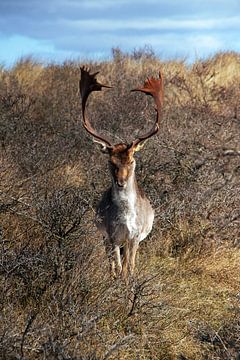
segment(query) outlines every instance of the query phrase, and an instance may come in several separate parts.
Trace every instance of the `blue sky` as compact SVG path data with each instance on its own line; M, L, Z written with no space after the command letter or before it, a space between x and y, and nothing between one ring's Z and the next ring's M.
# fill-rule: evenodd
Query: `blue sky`
M189 61L210 56L216 52L228 50L240 51L240 0L114 0L0 0L0 64L10 66L21 57L30 55L39 60L48 62L52 61L61 62L67 59L76 59L81 60L110 58L112 47L119 47L124 51L130 51L141 48L146 45L151 47L157 55L164 59L169 59L177 57L185 58Z

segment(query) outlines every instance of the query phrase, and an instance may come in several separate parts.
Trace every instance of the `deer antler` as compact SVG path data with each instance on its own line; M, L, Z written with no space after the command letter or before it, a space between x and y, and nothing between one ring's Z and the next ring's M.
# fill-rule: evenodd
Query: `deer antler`
M159 73L159 79L151 78L146 78L148 79L144 82L144 86L131 90L134 91L139 91L144 92L144 93L153 97L155 102L157 114L156 121L154 125L150 131L134 140L131 146L136 152L138 147L141 143L157 133L159 130L160 122L160 118L163 101L163 77L160 71Z
M97 81L96 76L99 73L90 74L90 69L83 67L80 68L81 72L81 78L79 84L81 97L82 99L82 105L83 125L89 134L90 134L94 137L96 142L100 143L103 147L104 149L113 147L109 141L104 138L104 137L97 133L97 131L93 129L85 113L86 104L88 97L92 91L101 91L102 87L108 88L112 88L109 86L101 84Z

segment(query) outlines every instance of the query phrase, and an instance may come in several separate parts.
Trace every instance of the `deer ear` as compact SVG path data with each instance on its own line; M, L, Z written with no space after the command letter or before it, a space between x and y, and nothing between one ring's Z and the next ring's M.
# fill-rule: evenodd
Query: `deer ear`
M147 141L147 139L145 140L140 142L136 145L132 145L132 149L133 153L134 155L134 153L139 151L143 148Z
M109 154L111 149L111 147L105 146L107 145L103 142L99 140L94 138L93 141L95 143L99 146L101 152L105 154Z
M110 154L110 150L109 152L110 149L105 146L101 145L100 150L103 154Z

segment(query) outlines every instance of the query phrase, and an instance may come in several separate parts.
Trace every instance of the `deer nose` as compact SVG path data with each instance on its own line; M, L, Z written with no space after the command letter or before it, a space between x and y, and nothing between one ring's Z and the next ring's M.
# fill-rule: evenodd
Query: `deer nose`
M124 188L126 184L127 183L123 180L119 180L119 178L116 182L117 186L120 188Z

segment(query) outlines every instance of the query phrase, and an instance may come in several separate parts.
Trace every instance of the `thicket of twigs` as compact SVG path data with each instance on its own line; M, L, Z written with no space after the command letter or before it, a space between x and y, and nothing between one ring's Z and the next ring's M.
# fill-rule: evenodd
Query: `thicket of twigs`
M80 63L68 62L60 66L55 64L44 66L30 59L21 60L12 69L0 69L0 280L0 358L4 360L17 359L99 360L114 359L240 359L240 282L239 278L240 162L240 56L236 53L220 53L207 60L197 61L190 67L182 61L163 62L147 49L125 54L114 48L112 61L87 64L95 71L100 71L99 80L115 88L92 94L88 110L94 127L117 143L130 140L151 126L155 116L152 99L129 90L141 84L149 76L157 76L160 68L164 76L165 98L160 133L149 141L137 156L137 175L139 182L150 198L156 212L154 228L148 239L142 243L138 253L135 276L127 287L121 280L113 281L110 277L103 242L94 225L94 208L103 191L110 183L107 168L107 158L90 139L81 126L81 112L78 89Z

